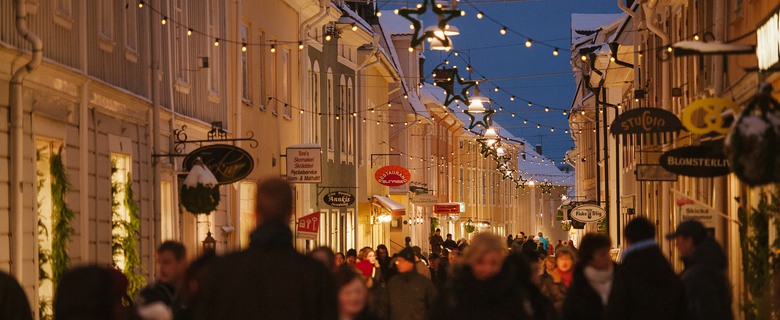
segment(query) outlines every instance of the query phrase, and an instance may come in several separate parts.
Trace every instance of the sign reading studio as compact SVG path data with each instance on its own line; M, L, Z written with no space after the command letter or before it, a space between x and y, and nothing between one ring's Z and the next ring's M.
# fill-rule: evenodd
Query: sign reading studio
M610 130L613 135L622 135L624 143L627 141L629 135L637 135L651 142L658 141L670 141L683 127L679 119L672 113L663 109L657 108L644 107L627 111L619 115L611 124Z

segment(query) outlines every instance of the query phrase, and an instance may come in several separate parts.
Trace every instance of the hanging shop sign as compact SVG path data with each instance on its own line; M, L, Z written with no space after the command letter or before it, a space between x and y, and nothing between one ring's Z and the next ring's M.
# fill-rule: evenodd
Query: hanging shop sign
M721 147L701 145L703 146L691 146L674 149L662 154L660 158L660 163L662 167L669 171L683 176L700 177L712 177L726 175L731 172L726 156Z
M354 195L348 192L342 191L335 191L327 194L323 197L323 201L330 206L335 207L345 207L350 205L354 203L355 199Z
M434 210L433 210L435 214L459 214L461 211L461 207L459 203L440 203L434 205Z
M375 178L377 182L383 185L393 187L400 186L408 183L411 177L411 173L407 169L400 166L391 165L383 167L377 170L375 174Z
M320 212L318 211L302 217L297 221L297 237L303 239L316 240L318 237L319 228L320 224Z
M433 206L437 203L439 202L438 196L431 194L416 194L411 200L412 204L416 206L429 208Z
M757 39L756 54L758 61L758 66L760 70L765 70L769 69L780 61L780 14L776 8L765 22L759 26L756 32Z
M636 172L636 181L678 181L678 175L665 169L659 165L637 164L635 174Z
M710 235L717 237L719 236L722 222L722 218L711 208L699 204L688 198L682 197L675 200L675 202L679 209L679 221L694 220L701 222L705 227Z
M582 223L595 222L602 220L606 217L606 213L605 209L597 205L591 204L585 204L573 208L569 214L570 218Z
M186 170L190 171L195 163L197 158L200 158L202 162L213 174L219 184L229 184L240 180L244 178L252 172L254 165L253 157L245 150L235 146L222 144L204 146L193 151L186 156L183 161L183 165Z
M730 129L730 123L726 123L724 116L729 109L735 115L740 112L739 106L734 102L730 100L721 98L703 98L695 101L688 105L682 112L681 119L683 126L691 133L702 135L711 133L722 134L728 133Z
M302 145L291 146L286 149L287 173L287 180L292 183L318 183L322 182L322 165L321 148L319 144L304 144Z
M610 125L610 130L613 135L623 135L623 142L627 143L629 135L633 137L638 136L644 141L648 143L665 143L672 140L683 128L681 121L672 113L663 109L645 107L627 111L619 115Z

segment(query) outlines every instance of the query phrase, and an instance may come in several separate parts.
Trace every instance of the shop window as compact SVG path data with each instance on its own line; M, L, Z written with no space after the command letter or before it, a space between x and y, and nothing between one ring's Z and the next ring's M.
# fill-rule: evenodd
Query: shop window
M253 182L241 182L239 186L240 192L239 241L239 245L241 249L247 248L250 242L250 236L256 227L256 203L257 185Z

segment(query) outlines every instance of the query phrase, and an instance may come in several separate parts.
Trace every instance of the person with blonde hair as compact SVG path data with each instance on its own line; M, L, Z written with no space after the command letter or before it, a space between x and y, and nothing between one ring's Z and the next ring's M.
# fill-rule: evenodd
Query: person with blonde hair
M380 271L378 261L377 262L375 251L370 247L364 247L358 252L357 257L359 261L355 264L355 268L359 270L364 277L369 288L373 287L374 279L379 279L379 273Z
M453 277L449 279L439 296L437 306L432 319L519 319L524 318L523 308L518 308L523 302L520 289L513 281L516 277L504 264L508 251L504 238L488 233L479 233L473 237L471 243L466 249L455 267Z

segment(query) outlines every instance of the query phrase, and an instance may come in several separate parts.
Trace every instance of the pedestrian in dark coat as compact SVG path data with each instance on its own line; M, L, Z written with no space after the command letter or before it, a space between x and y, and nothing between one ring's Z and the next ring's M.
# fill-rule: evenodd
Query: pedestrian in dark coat
M627 249L623 254L622 263L615 274L608 302L606 319L615 320L654 320L663 319L668 320L687 319L685 292L683 285L660 250L655 241L655 226L647 219L639 217L630 221L626 226L624 231Z
M208 320L220 319L337 319L337 304L334 282L328 270L320 262L295 252L292 243L292 235L289 224L293 208L293 197L291 185L284 180L276 178L264 181L258 186L257 205L257 219L259 226L252 235L249 248L244 251L229 255L216 261L210 267L196 311L196 319Z
M471 244L463 254L462 264L456 265L453 277L446 283L446 289L441 292L435 310L432 315L432 319L465 319L525 319L524 310L517 307L523 305L519 287L513 281L516 277L512 268L503 268L507 250L505 246L505 240L498 236L487 233L480 233L474 237Z
M398 253L395 259L398 274L389 279L385 288L381 288L377 295L377 302L375 307L376 313L380 319L397 320L422 320L430 318L430 311L434 304L436 297L436 290L432 282L427 278L419 274L415 270L415 255L412 248L405 248Z
M0 319L8 319L31 320L33 319L31 309L24 291L14 277L4 272L0 272Z
M610 255L610 238L601 234L591 233L585 235L582 240L578 256L578 261L574 269L573 281L567 293L563 306L563 319L570 320L604 320L605 310L613 279L615 267Z
M684 264L685 268L681 275L681 279L685 287L688 304L688 311L692 319L697 320L703 319L724 320L733 320L733 314L731 308L731 288L725 272L727 262L724 252L716 241L711 237L707 235L707 231L703 224L694 220L688 220L679 224L677 230L673 233L666 236L670 239L675 239L675 245Z

